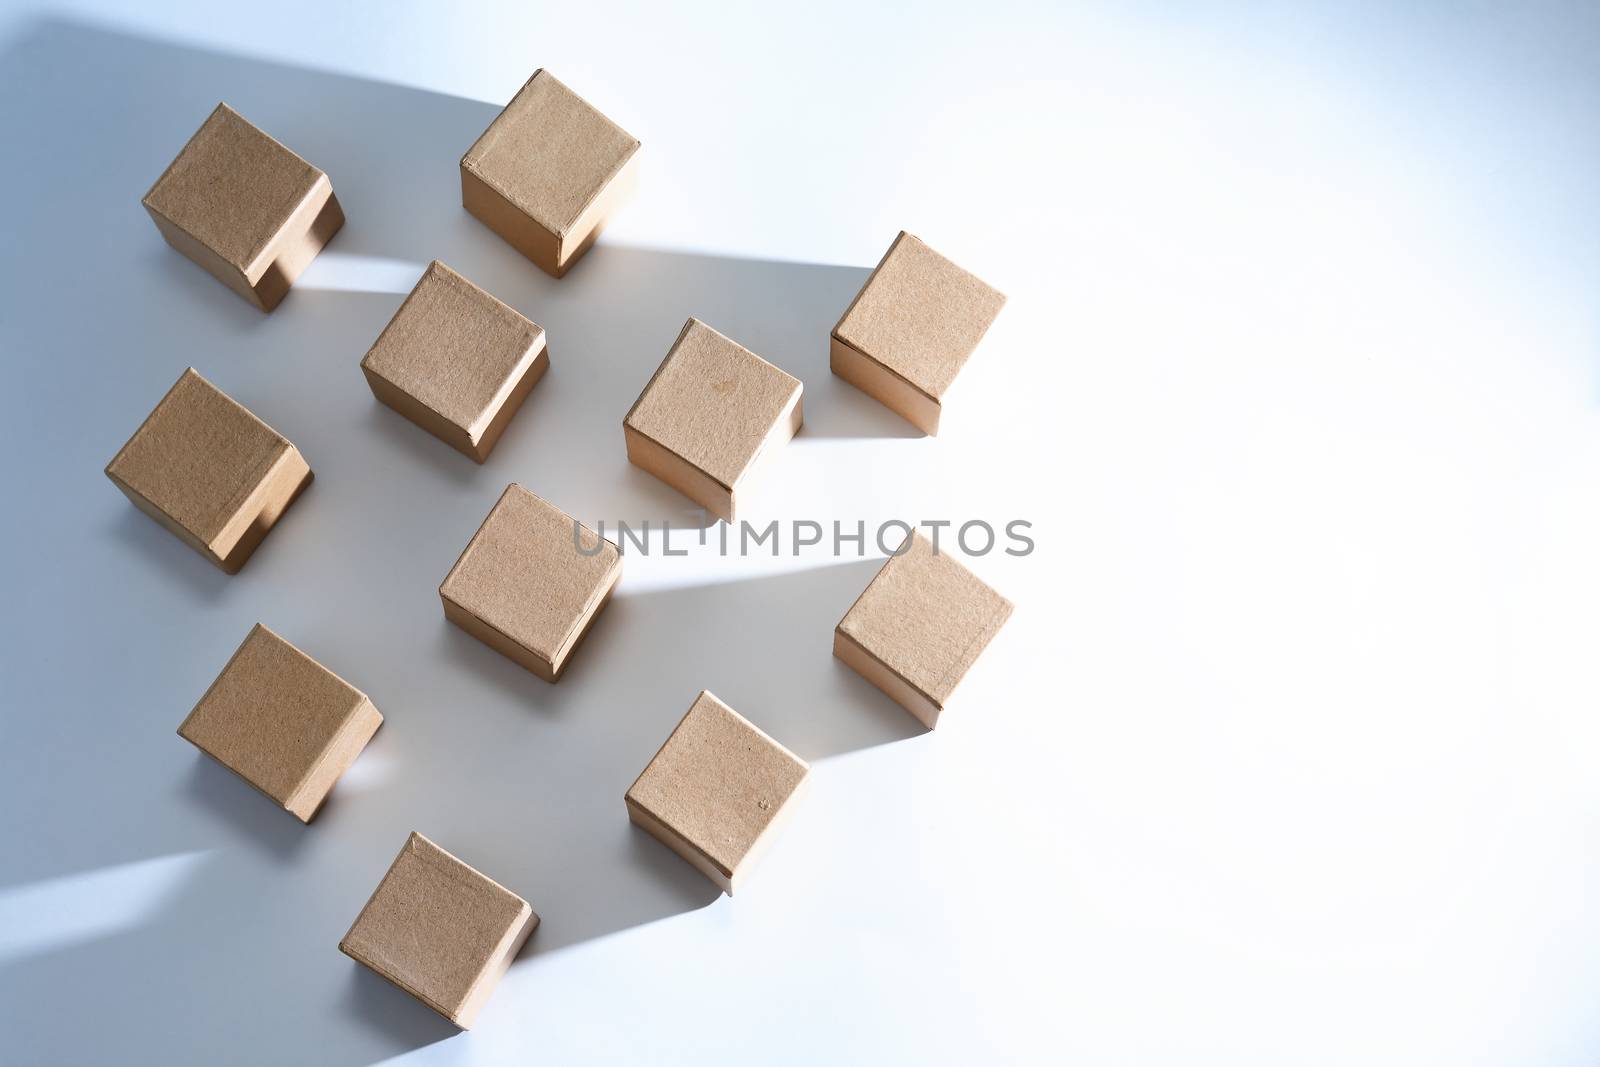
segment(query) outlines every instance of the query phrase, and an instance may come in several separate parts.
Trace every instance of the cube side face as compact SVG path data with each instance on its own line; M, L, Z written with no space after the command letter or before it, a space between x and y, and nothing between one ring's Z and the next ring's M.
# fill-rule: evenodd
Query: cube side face
M686 847L700 856L690 861L730 894L737 885L746 866L808 776L808 766L713 695L703 691L625 796L633 820L682 855Z
M933 400L942 398L1004 305L1006 296L944 257L910 234L901 232L834 330L833 336L884 367Z
M800 381L701 322L691 318L627 416L624 424L673 454L731 493L771 440L793 432L790 421L802 392Z
M639 142L543 69L534 74L461 159L464 206L550 274L560 276L589 245L608 214L627 193L631 176L626 170ZM550 248L533 231L485 199L484 192L492 192L504 205L555 240ZM501 224L508 224L512 232L502 231ZM484 188L468 188L474 182Z
M891 557L837 626L837 631L933 706L942 710L965 674L1012 613L1012 605L947 553L936 553L928 540L913 532L902 554ZM916 715L916 707L905 705Z
M521 486L513 484L502 494L439 588L448 618L549 681L554 681L587 625L591 623L620 574L621 560L617 547Z
M146 209L164 240L176 251L188 258L230 289L263 311L267 310L259 295L240 269L230 264L211 249L146 204Z
M868 682L887 695L930 730L935 728L943 708L870 653L856 640L840 630L836 629L832 654Z
M927 435L937 435L942 407L941 401L929 396L886 367L841 340L833 335L830 339L830 367L833 373L851 384L900 416Z
M546 273L559 278L563 274L560 237L547 229L519 209L502 194L466 168L464 164L461 169L463 208Z
M212 542L211 549L218 564L226 573L233 574L240 570L287 510L313 480L313 473L298 450L290 444L279 456L278 460L221 534Z
M307 821L323 798L309 804L303 788L327 758L338 755L344 733L369 704L364 695L278 635L257 624L180 727L179 734L250 783L281 806Z
M480 463L485 462L534 388L548 370L550 363L547 346L541 338L536 353L525 364L517 377L508 384L508 388L490 420L483 426L472 446L472 456Z
M395 984L458 1026L469 1026L485 998L537 921L527 902L417 833L412 834L339 946L340 950Z
M286 809L308 824L321 809L338 780L356 760L382 723L383 717L369 699L364 699L350 718L338 732L318 762L285 804Z
M566 670L577 650L609 602L620 579L622 569L620 555L614 566L603 580L598 592L598 597L585 607L574 629L557 651L553 661L551 681L558 681Z
M803 424L803 393L796 389L787 406L782 410L766 437L759 442L756 451L734 484L731 495L731 512L728 519L731 523L740 512L741 500L748 497L747 490L761 480L763 470L775 462L781 446L792 440Z
M734 891L733 871L721 869L718 865L683 836L643 807L630 794L625 797L625 803L631 822L651 835L687 862L726 894L732 895Z
M271 311L281 302L297 279L344 224L346 217L327 177L323 176L314 192L281 232L278 241L270 247L259 280L251 287L255 300L264 311Z
M144 197L146 207L241 276L246 286L253 289L271 261L262 257L275 242L282 241L296 214L327 176L225 105L218 105ZM214 262L190 255L215 274ZM260 299L253 294L247 297L262 307Z
M456 450L473 459L479 459L473 444L462 428L453 424L403 390L374 372L364 364L362 370L370 389L377 400Z
M180 378L106 468L107 475L131 497L149 504L143 510L165 516L164 525L185 531L184 539L222 567L238 543L232 530L251 527L259 516L248 512L252 501L261 497L262 489L283 467L285 456L294 446L190 368Z
M489 647L545 681L553 683L558 679L554 664L487 623L467 608L441 592L444 615L448 621Z
M587 206L560 240L560 253L555 277L562 277L596 242L610 220L633 196L638 189L640 164L638 152L634 152L604 188Z
M207 544L108 468L108 477L139 510L151 518L185 544L215 565L226 572L225 562L215 554Z
M626 452L629 462L645 471L700 505L710 514L729 522L735 521L734 496L731 488L720 484L700 469L631 426L624 424Z
M484 971L450 1021L462 1029L470 1029L475 1023L478 1015L494 990L539 924L541 919L530 907L521 921L510 928L502 942L496 949Z
M377 398L481 463L545 367L545 333L539 326L437 260L430 265L362 360L362 369Z

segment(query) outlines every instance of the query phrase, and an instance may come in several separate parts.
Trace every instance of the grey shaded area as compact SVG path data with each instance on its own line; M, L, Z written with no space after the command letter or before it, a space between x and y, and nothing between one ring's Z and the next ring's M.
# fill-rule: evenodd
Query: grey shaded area
M544 276L460 209L456 160L498 110L489 104L185 48L60 22L42 22L0 57L0 93L52 103L0 109L0 144L37 165L0 167L13 241L28 253L2 261L3 423L16 435L0 455L9 501L0 525L0 557L12 561L0 649L5 704L2 890L184 852L202 854L184 883L137 926L0 964L0 1028L10 1062L127 1062L133 1052L167 1062L363 1064L455 1034L454 1029L336 952L337 942L412 828L529 898L544 920L517 967L563 947L711 903L715 891L683 862L628 825L621 795L701 687L710 688L808 760L912 736L917 724L829 655L832 628L878 565L864 561L796 575L616 598L557 687L548 686L444 622L435 587L506 482L516 479L579 515L690 522L688 502L625 462L620 419L689 313L699 315L805 380L811 435L906 435L904 424L827 373L826 334L868 270L598 247L561 283ZM329 172L350 219L332 251L424 262L437 256L538 321L550 334L553 365L486 465L479 467L372 399L358 362L403 295L298 289L266 317L162 244L138 198L219 98ZM182 369L190 363L298 444L317 479L236 578L224 575L129 505L101 469ZM308 829L176 738L177 725L255 620L266 622L371 696L387 720L350 777Z

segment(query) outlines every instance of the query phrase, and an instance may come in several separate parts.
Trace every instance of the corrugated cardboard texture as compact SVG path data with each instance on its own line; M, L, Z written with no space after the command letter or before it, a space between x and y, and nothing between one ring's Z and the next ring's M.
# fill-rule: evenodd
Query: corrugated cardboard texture
M548 366L544 329L439 261L432 262L362 361L362 368L377 398L482 463L513 413Z
M559 277L589 245L608 213L632 187L637 172L633 165L639 142L547 72L541 69L528 81L461 160L464 207L544 269Z
M630 459L731 522L742 480L753 471L764 451L791 438L802 422L802 382L696 319L691 317L624 420L624 427L649 439L728 492L708 500L697 494L694 478L664 475L630 443Z
M574 541L574 518L515 483L507 487L438 590L448 619L546 679L554 682L621 575L621 556L616 545L585 527L580 528L584 550L600 549L593 555L582 555Z
M350 766L383 720L366 696L268 628L257 623L178 730L179 734L304 821L309 823L339 776Z
M312 476L301 455L290 442L189 367L106 468L106 475L141 508L224 570L235 573Z
M148 192L143 203L169 243L266 311L275 306L301 271L344 221L327 175L220 103Z
M457 1025L466 1029L539 920L527 902L414 831L339 946L340 950L408 992Z
M940 401L1005 303L1005 296L928 247L915 236L901 232L832 332L833 337L884 368L935 403ZM840 374L915 423L893 395L881 395L863 375Z
M628 790L625 798L632 820L673 848L730 894L806 779L809 766L711 694L703 691L651 762Z
M982 582L947 552L935 553L931 542L915 532L905 553L890 558L839 623L836 634L843 635L927 701L908 702L897 686L887 686L870 671L861 671L931 728L962 678L1013 611L1012 603ZM861 670L848 653L839 657Z

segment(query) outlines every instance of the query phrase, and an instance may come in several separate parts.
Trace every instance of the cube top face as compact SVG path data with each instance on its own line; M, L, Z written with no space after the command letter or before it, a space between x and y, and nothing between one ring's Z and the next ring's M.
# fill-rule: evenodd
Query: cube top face
M500 967L519 946L519 935L525 935L532 910L527 902L414 831L339 946L341 951L383 975L458 1025L469 1025L482 998L481 984L498 979Z
M464 167L543 228L561 238L573 229L586 207L597 198L638 149L639 142L546 71L540 70L528 81L461 160Z
M512 484L505 490L440 587L440 596L552 665L560 665L587 620L614 584L622 563L617 547L520 485Z
M891 370L923 394L936 401L942 398L1004 305L1005 296L928 247L916 237L902 231L833 331L839 340Z
M368 703L366 696L264 625L256 625L182 724L177 733L236 772L282 806L290 807L308 780L335 751L343 733ZM305 812L295 811L306 819L320 801L319 795Z
M626 797L704 857L729 881L805 780L809 766L709 692L702 692L657 754L629 789Z
M328 183L326 175L225 105L220 103L144 197L145 205L177 226L246 277L253 286L272 262L271 248L299 207Z
M625 425L646 436L731 491L752 466L771 435L797 403L802 390L802 382L698 320L690 319L625 419Z
M380 377L476 441L544 346L544 329L437 260L432 262L362 361L363 370Z
M946 552L935 553L930 541L914 533L904 553L890 558L837 626L840 630L937 707L942 707L956 686L1012 612L1012 603L989 587Z
M226 546L218 544L246 511L246 504L288 454L298 454L290 442L189 367L105 469L109 477L138 494L215 554L226 555Z

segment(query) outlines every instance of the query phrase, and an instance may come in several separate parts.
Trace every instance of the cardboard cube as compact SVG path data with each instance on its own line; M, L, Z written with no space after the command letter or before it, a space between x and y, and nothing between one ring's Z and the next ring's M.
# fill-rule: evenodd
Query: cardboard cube
M438 589L447 619L548 682L556 682L609 598L622 572L621 556L617 546L518 484L509 484Z
M427 269L363 359L361 367L375 397L481 464L485 461L512 418L549 365L544 329L435 259Z
M1013 604L990 588L946 551L936 551L927 539L914 532L879 572L836 627L833 654L894 699L930 729L935 727L941 712L967 672L1012 613Z
M794 436L803 422L802 382L696 319L690 318L623 422L628 459L724 520L734 522L740 490L749 485L760 461Z
M285 511L310 482L313 474L295 446L189 367L104 470L108 477L140 508L227 573L236 573Z
M339 945L340 951L392 982L462 1029L468 1028L540 920L526 901L414 831Z
M165 240L264 312L275 308L298 277L345 221L329 177L221 102L144 197L143 203Z
M341 775L353 763L382 722L382 716L367 696L259 622L251 631L177 731L180 735L304 822L310 822Z
M809 772L808 765L706 690L702 691L682 720L624 796L630 820L664 843L731 896L791 810Z
M830 360L833 371L931 436L937 434L945 395L1005 303L1005 296L947 259L910 234L900 233L831 333Z
M544 70L535 73L461 159L463 207L547 273L560 278L593 243L609 216L631 195L637 183L637 151L641 143Z

